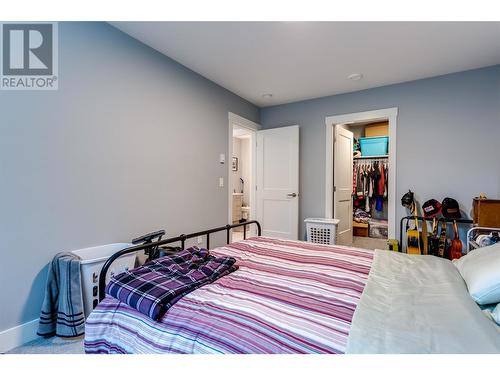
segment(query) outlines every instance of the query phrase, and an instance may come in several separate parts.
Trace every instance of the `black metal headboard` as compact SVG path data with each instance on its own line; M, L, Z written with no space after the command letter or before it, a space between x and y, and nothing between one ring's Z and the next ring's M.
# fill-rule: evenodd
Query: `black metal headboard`
M210 234L226 230L226 241L228 245L230 242L230 233L231 229L244 226L243 234L243 238L246 239L246 227L252 224L256 224L257 228L257 235L261 237L261 224L257 221L254 220L245 222L231 225L228 225L189 234L182 234L176 237L161 240L161 235L165 233L155 232L154 234L160 239L157 241L150 241L146 243L126 248L117 252L107 259L102 268L99 275L99 302L103 300L105 296L106 279L106 275L112 263L118 258L123 255L142 250L146 252L149 256L148 260L154 259L159 256L159 250L164 245L180 242L181 244L180 249L185 249L185 240L206 235L206 248L210 249ZM166 246L165 249L175 249L172 247Z

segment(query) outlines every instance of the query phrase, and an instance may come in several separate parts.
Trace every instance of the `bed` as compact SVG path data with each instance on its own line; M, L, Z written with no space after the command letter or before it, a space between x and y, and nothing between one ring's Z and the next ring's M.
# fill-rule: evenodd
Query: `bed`
M323 353L500 353L500 333L496 324L486 316L470 297L464 282L450 261L430 256L414 256L381 250L374 251L343 246L318 245L299 241L288 241L262 237L255 237L210 250L214 255L235 257L239 266L238 270L184 296L158 321L153 320L110 296L106 296L86 320L85 349L87 353Z

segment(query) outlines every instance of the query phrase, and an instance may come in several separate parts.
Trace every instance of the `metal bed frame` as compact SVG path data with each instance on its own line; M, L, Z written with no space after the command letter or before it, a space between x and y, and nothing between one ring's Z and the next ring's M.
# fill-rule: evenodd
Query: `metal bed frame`
M490 227L484 227L476 226L468 230L467 235L467 249L466 247L467 252L481 247L476 241L475 239L477 234L484 234L494 232L500 232L500 228Z
M158 258L160 255L160 251L173 252L185 249L185 241L188 239L206 235L206 248L210 249L210 234L222 231L226 231L226 243L230 244L230 237L231 229L239 227L243 227L243 238L246 239L246 229L248 225L255 224L257 227L257 236L261 236L262 231L260 223L256 220L252 220L241 223L231 225L227 225L198 232L187 234L182 234L176 237L161 239L165 232L163 230L147 234L133 240L132 243L144 242L142 244L126 248L117 252L107 259L102 268L99 275L99 302L105 298L106 275L112 263L118 258L126 254L143 250L148 257L148 261ZM163 246L177 242L181 243L181 247ZM159 239L153 242L154 237Z

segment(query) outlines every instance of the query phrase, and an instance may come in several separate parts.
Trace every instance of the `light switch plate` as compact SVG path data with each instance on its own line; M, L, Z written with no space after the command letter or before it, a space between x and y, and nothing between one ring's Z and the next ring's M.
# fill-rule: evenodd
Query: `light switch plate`
M220 154L220 159L219 157L220 164L224 164L225 162L225 154Z
M225 178L221 177L219 179L219 187L224 187L224 179Z

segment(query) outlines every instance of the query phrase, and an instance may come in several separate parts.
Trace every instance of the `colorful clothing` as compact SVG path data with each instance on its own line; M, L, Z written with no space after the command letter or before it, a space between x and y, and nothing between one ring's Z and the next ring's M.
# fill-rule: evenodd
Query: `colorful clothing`
M209 250L192 247L176 254L160 258L149 262L138 268L124 272L112 278L106 289L106 293L153 319L158 319L183 296L204 285L212 282L236 270L238 267L234 265L236 259L229 257L217 258L209 254Z

